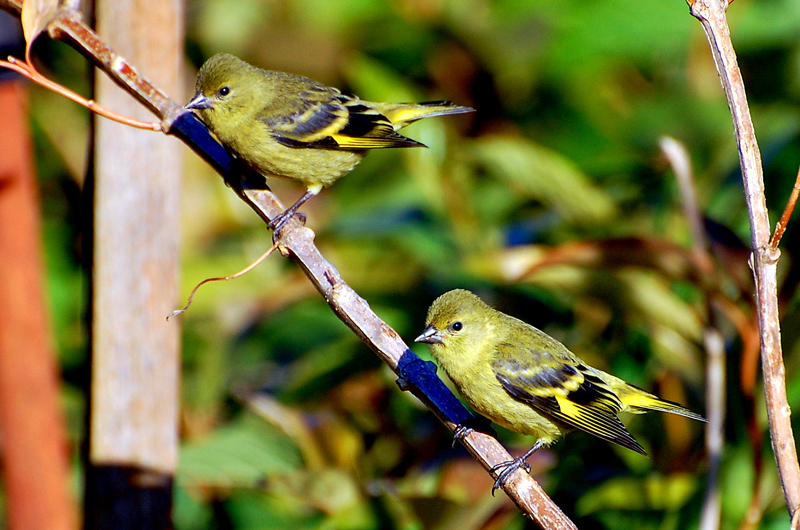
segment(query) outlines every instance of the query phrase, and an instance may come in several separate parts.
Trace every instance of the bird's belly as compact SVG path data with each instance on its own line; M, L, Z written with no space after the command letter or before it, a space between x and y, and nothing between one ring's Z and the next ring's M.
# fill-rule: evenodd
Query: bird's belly
M328 186L351 171L364 157L366 151L353 151L305 148L291 148L270 140L269 148L261 149L259 153L248 153L249 157L237 150L237 154L255 170L268 176L274 176L301 182L307 186L319 185Z
M538 413L529 405L515 399L508 394L494 376L476 384L475 380L467 389L457 385L459 391L473 409L493 422L512 431L535 436L550 443L560 437L564 431L555 423Z

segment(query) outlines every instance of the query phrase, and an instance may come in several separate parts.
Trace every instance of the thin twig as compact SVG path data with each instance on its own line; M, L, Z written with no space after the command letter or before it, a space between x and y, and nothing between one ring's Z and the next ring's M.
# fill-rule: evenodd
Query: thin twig
M314 234L294 219L283 229L279 243L280 251L298 263L338 317L347 325L386 363L409 385L408 389L424 402L452 432L457 426L453 418L467 413L458 400L407 346L399 335L370 309L366 301L345 284L335 267L320 254L313 242ZM48 29L51 37L66 41L95 63L111 78L162 120L162 130L179 137L222 173L237 194L267 222L284 211L284 207L270 191L263 189L250 189L244 181L237 182L234 175L223 170L234 167L224 148L214 141L206 129L193 130L191 114L137 72L135 68L117 54L84 23L79 13L62 7ZM518 471L504 484L503 489L522 511L545 529L572 529L577 528L526 472ZM474 430L462 440L463 445L487 469L512 458L495 438ZM0 0L0 8L19 14L23 0ZM436 395L425 390L433 387L443 389Z
M719 528L721 521L721 493L719 476L724 446L725 396L725 383L726 379L725 360L725 341L720 331L709 322L708 326L704 333L704 344L707 355L706 382L706 416L708 420L706 431L706 448L708 455L709 466L706 491L700 524L700 530L715 530Z
M725 343L716 321L713 305L715 290L710 287L714 276L714 265L711 255L697 198L696 187L689 155L684 145L673 138L665 137L660 140L660 148L673 169L680 189L684 211L692 232L692 254L694 262L698 268L705 299L706 327L703 337L707 358L706 375L706 416L708 420L706 428L706 446L709 463L706 491L700 524L701 530L715 530L719 528L721 517L721 496L719 474L724 444L725 399Z
M33 82L65 97L85 107L96 114L120 123L137 128L155 131L162 131L161 123L156 122L148 122L130 118L112 111L96 103L94 100L88 99L53 81L47 78L36 70L30 62L23 62L9 55L8 61L0 60L0 66L14 71L22 75Z
M713 261L710 253L702 216L698 204L695 184L689 154L683 144L671 137L662 137L659 143L662 152L672 168L678 183L685 215L691 229L692 239L692 253L697 267L706 275L713 275L714 268Z
M793 188L783 213L778 223L770 241L770 245L773 249L777 249L781 239L785 231L794 209L799 195L800 197L800 168L799 168Z
M755 278L757 313L761 338L762 369L772 444L787 506L793 516L800 507L800 471L791 423L791 414L786 394L785 371L781 347L777 287L777 263L781 253L770 245L770 230L764 190L762 165L742 78L738 66L725 15L728 3L721 0L688 0L691 12L701 23L708 39L712 53L728 102L738 146L746 200L751 226L751 240L753 252L750 262Z
M188 297L186 305L180 309L174 311L166 317L167 322L172 317L185 313L191 304L194 296L198 289L203 285L207 283L221 281L227 281L238 278L251 271L259 265L274 252L278 245L276 242L269 249L253 262L243 269L234 274L222 277L217 277L207 278L198 283L192 290Z

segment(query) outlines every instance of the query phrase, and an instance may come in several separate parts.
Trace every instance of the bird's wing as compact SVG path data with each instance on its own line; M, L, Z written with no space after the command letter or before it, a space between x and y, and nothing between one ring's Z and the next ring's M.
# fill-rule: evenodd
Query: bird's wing
M320 148L344 150L424 146L422 144L396 133L392 124L387 118L361 101L340 94L337 90L320 86L305 90L291 98L283 98L281 112L264 112L262 120L267 126L275 139L283 145L298 148Z
M496 377L511 396L531 406L539 412L570 427L579 429L642 454L646 454L644 450L626 429L617 416L623 406L616 394L600 379L587 370L586 366L576 359L530 348L525 349L511 343L502 343L498 346L493 366Z
M349 114L347 125L333 138L344 148L357 149L389 148L396 147L425 147L425 145L395 132L392 122L385 116L372 107L356 99L344 97L343 103Z

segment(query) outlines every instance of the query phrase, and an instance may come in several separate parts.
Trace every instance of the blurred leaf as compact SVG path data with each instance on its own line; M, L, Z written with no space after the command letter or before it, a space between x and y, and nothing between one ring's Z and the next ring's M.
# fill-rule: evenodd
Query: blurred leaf
M655 474L651 474L644 477L621 477L608 480L597 486L579 500L576 506L576 511L582 515L588 514L599 510L612 509L629 511L636 510L661 510L674 511L681 507L700 485L697 477L686 473L674 473L667 476Z
M239 396L248 406L252 411L271 425L285 433L296 445L302 455L306 469L317 470L323 468L324 460L320 447L313 435L311 427L307 424L306 419L300 411L284 406L271 396L258 392L252 392L248 394Z
M321 31L337 33L350 31L354 25L368 21L373 17L381 15L383 10L380 0L353 0L346 2L332 2L328 0L297 0L291 5L295 15L316 31Z
M272 13L272 9L265 3L251 0L208 0L193 5L192 13L196 19L197 29L203 36L204 53L209 56L222 51L242 56L246 50L249 41L255 37L263 26L267 24Z
M227 488L236 487L256 487L270 477L284 475L295 471L300 465L300 457L297 449L289 438L273 427L253 417L246 416L218 429L203 439L188 443L181 448L179 459L178 481L186 486L211 486Z
M366 239L364 238L350 242L342 241L328 253L329 258L344 270L348 271L348 283L359 292L370 293L395 292L404 286L409 287L418 281L423 271L414 261L414 257L386 242L379 244L381 240L377 238Z
M229 526L238 530L315 530L321 528L325 521L325 515L318 511L311 509L300 499L284 496L274 496L255 491L240 491L234 493L225 503L226 516L230 519Z
M671 278L680 279L694 279L695 273L689 253L686 249L668 241L651 238L632 238L625 238L573 241L553 247L541 245L520 245L502 250L497 258L503 280L512 282L518 281L542 268L558 265L573 265L591 268L605 268L636 267L656 270Z
M179 486L174 488L174 504L173 515L175 522L175 527L184 530L204 530L211 527L212 513L211 507L206 504L202 498L196 498L185 489Z
M377 101L408 102L418 100L412 87L404 77L393 71L386 66L365 56L358 55L351 58L345 65L345 73L349 85L353 87L355 93L360 97L366 100Z
M358 359L357 352L363 345L356 337L345 335L339 339L331 340L319 347L307 351L305 355L299 358L291 364L282 382L282 397L297 399L311 394L315 388L319 390L327 389L339 382L341 376L345 374L350 375L357 369Z
M623 270L614 275L625 284L629 303L633 306L630 309L633 314L639 314L646 320L658 323L676 331L682 335L695 341L699 342L701 338L702 325L694 309L684 300L677 296L670 286L669 282L649 271L643 271L632 269Z
M62 96L37 85L31 89L36 92L37 105L30 109L32 117L45 134L64 161L72 178L76 182L81 183L85 175L86 168L89 122L89 111L81 105L65 105Z
M585 174L574 164L559 154L524 138L504 135L486 135L474 141L472 153L475 158L488 173L508 184L511 188L522 196L538 200L547 206L552 206L567 220L575 223L582 224L608 222L615 214L615 206L603 191L593 185Z
M314 473L306 474L296 490L297 494L305 497L310 505L329 514L337 514L352 513L352 509L357 508L361 501L360 491L352 476L339 470L327 469Z

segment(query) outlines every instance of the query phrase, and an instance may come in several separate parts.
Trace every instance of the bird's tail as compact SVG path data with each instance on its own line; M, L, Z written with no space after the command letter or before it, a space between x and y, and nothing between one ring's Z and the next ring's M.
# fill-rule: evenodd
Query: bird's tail
M424 118L465 113L474 111L473 108L455 105L448 101L432 101L423 103L375 104L377 110L392 122L393 127L397 130L418 120Z
M632 385L628 385L633 391L624 395L620 396L620 400L631 409L632 412L661 411L683 416L695 420L706 422L705 418L695 413L676 403L660 399L656 396L648 393Z

